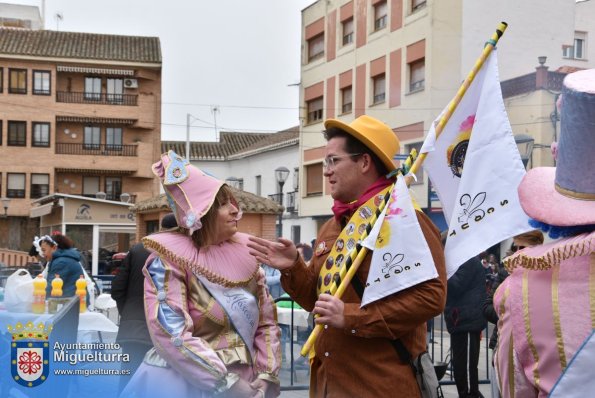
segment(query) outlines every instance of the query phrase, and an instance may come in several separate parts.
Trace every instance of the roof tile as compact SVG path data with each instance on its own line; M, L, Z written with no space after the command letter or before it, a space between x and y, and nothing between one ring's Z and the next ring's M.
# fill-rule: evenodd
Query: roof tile
M220 142L191 142L190 152L191 154L191 160L227 160L230 156L267 147L273 145L297 139L299 135L298 127L294 127L275 133L255 133L233 132L221 132ZM182 155L186 153L186 145L185 141L162 141L162 154L171 149L177 153Z
M160 42L158 37L129 36L43 30L5 29L0 28L0 54L8 54L44 57L67 58L154 63L161 63L161 57Z

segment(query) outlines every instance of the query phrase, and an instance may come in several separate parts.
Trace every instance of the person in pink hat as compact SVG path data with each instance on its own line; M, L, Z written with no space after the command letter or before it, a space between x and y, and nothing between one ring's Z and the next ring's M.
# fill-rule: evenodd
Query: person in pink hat
M279 396L279 383L278 374L281 363L280 331L276 323L276 311L274 302L267 289L265 276L254 257L249 254L247 246L248 236L237 231L237 223L241 216L241 211L230 189L225 184L192 166L173 151L161 155L161 160L153 165L153 172L160 178L170 206L180 227L178 231L166 231L142 238L144 246L152 252L143 269L145 277L145 311L149 331L154 347L146 354L143 363L120 396L125 397L243 397L266 398Z
M500 286L494 295L494 307L499 317L499 335L495 358L499 386L503 397L581 397L592 396L595 389L595 380L592 376L595 363L595 340L592 333L595 328L595 155L595 68L570 74L565 78L561 104L561 133L557 151L557 167L540 167L528 171L518 189L520 202L525 212L532 218L531 224L549 234L550 238L560 239L547 244L526 248L505 259L505 266L511 274Z

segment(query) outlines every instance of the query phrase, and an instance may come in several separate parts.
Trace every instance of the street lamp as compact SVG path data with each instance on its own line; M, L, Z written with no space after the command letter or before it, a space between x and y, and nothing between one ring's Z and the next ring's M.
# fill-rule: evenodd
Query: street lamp
M513 137L517 145L524 167L526 168L531 157L534 145L534 139L532 136L525 134L518 134Z
M4 214L0 216L3 218L7 218L8 217L7 212L7 210L11 201L11 199L9 198L1 198L0 200L1 200L4 210Z
M290 172L288 168L284 167L278 167L275 171L275 176L276 180L279 185L278 202L282 207L283 204L283 187L286 180ZM282 232L282 219L283 211L279 215L278 232L277 236L281 238Z

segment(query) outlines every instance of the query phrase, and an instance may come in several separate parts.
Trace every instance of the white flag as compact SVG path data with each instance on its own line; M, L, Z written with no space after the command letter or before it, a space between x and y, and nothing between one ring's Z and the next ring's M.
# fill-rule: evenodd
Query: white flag
M425 281L438 277L433 258L418 221L406 183L403 177L399 175L388 202L367 238L361 244L373 251L372 259L365 290L362 299L361 306Z
M524 167L517 148L503 102L497 68L497 57L495 49L480 70L437 140L433 125L420 152L428 152L424 165L441 201L449 228L445 252L448 278L455 273L459 266L472 257L500 242L513 236L531 230L528 220L519 203L517 188L525 173Z

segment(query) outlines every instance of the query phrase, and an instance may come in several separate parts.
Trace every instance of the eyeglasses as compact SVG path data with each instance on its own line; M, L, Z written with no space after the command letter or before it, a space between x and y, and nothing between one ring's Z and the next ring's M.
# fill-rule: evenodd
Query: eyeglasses
M525 246L520 246L512 245L511 248L512 253L514 253L519 250L525 249L527 247Z
M336 165L337 160L339 160L343 158L357 156L364 154L362 153L349 153L351 154L327 156L323 160L323 168L327 170L335 167Z

